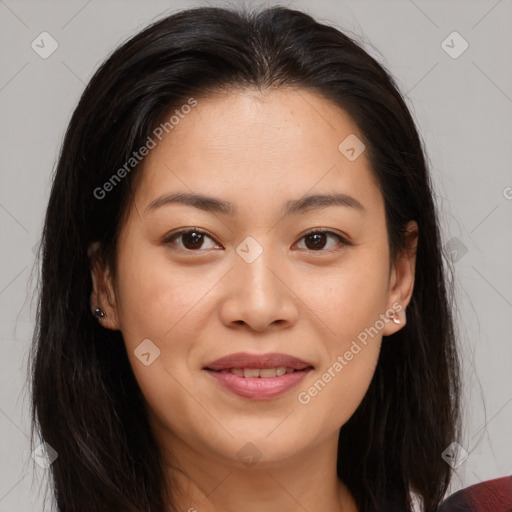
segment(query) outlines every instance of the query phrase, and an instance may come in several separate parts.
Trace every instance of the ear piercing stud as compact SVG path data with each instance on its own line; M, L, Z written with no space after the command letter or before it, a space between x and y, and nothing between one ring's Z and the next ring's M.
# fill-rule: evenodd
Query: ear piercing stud
M106 315L106 313L100 308L96 308L94 311L94 313L95 317L101 319L105 317Z
M392 314L392 321L396 324L401 324L401 322L396 312L394 311Z

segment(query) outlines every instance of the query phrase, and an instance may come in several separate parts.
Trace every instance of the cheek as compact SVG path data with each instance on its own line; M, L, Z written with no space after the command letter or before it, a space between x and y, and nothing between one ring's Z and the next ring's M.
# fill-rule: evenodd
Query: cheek
M315 379L310 383L309 387L300 391L298 398L299 406L305 409L304 413L310 418L312 430L320 432L333 432L340 428L348 421L362 401L373 377L379 354L380 346L380 338L375 338L371 344L365 345L355 341L348 350L341 349L332 354L332 358L328 364L320 369Z
M180 432L182 426L175 418L188 418L190 422L204 423L204 418L187 392L193 385L188 368L188 361L193 345L190 340L191 325L188 321L193 306L208 288L208 283L203 283L199 288L190 270L176 271L162 255L153 250L131 250L124 252L118 261L117 300L119 322L127 352L135 378L150 409L153 417L166 426L172 425L173 431ZM138 355L149 352L150 364L146 365ZM143 353L140 349L143 340L150 340L152 344L145 343L146 348ZM191 435L184 430L183 435Z
M308 281L303 277L295 279L297 295L313 313L323 331L326 346L331 349L341 350L367 328L374 326L376 321L386 309L388 294L388 263L385 250L380 250L380 247L375 246L359 251L351 251L339 264L323 272L314 270L314 282Z
M153 338L162 342L172 338L175 329L201 296L201 289L207 285L195 275L190 269L173 267L162 252L153 248L126 251L124 256L119 259L117 310L126 345L131 345L140 339Z
M203 315L203 304L202 299L218 280L218 276L213 273L202 273L191 267L180 267L171 264L164 251L149 247L139 249L136 244L131 244L128 250L121 251L118 262L116 302L120 327L133 373L147 401L159 417L169 417L172 403L172 417L195 417L199 412L185 390L194 388L192 373L194 363L193 351L198 349L193 341L197 334L197 327ZM148 347L150 364L146 366L138 357L143 341ZM157 350L144 340L150 340ZM199 419L204 422L204 417Z
M186 364L190 344L183 342L183 328L186 324L183 319L191 307L193 288L173 272L168 263L152 249L137 249L134 243L128 251L121 253L118 263L116 303L120 328L133 371L141 389L148 400L158 402L157 396L166 396L165 402L168 403L169 395L176 387L171 376L175 374L176 360Z
M298 392L297 401L310 419L312 430L328 432L334 431L346 423L358 407L367 391L373 376L379 356L382 337L380 315L384 313L385 295L378 286L364 288L345 286L343 293L334 294L328 306L328 310L324 309L322 317L323 323L329 327L323 337L322 363L313 376Z
M314 378L298 391L297 402L308 410L308 416L318 429L334 430L341 427L355 411L362 400L372 379L379 356L383 323L381 316L386 310L388 286L388 261L384 250L381 257L374 257L378 251L359 252L360 253L344 260L343 265L331 273L315 280L315 286L303 286L301 291L303 300L314 313L322 330L323 346L322 367L318 369Z

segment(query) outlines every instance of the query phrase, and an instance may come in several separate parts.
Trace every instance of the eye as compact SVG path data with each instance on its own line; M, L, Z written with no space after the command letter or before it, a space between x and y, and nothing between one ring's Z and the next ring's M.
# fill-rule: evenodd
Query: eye
M332 250L330 251L325 250L326 243L329 238L333 239L337 239L338 244L345 245L351 245L351 243L342 236L334 232L326 230L317 229L309 232L304 235L300 240L305 240L306 249L313 251L322 252L333 252ZM329 249L337 246L334 244L326 248Z
M188 251L198 252L202 249L211 249L217 247L214 240L203 230L196 228L189 228L168 235L163 241L164 244L178 245L179 248ZM326 230L317 229L309 232L302 236L300 241L304 240L306 247L298 247L315 252L334 252L331 250L326 250L326 242L327 244L327 249L331 249L332 247L336 247L336 243L329 246L327 242L329 238L337 240L337 245L353 245L342 236L334 232ZM204 243L207 238L215 244L210 244L210 247L204 247Z
M163 241L164 244L171 244L176 245L176 241L181 239L182 245L178 244L178 247L185 250L194 251L201 249L205 249L203 246L205 239L213 240L205 231L195 228L189 228L191 229L182 230L174 233L166 237ZM206 249L212 248L213 247L206 247Z

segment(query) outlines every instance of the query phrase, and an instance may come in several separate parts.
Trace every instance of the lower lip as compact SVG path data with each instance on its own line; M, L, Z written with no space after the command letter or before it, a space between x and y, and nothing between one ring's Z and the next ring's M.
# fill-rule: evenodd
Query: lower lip
M285 374L283 376L268 378L251 378L241 377L229 372L219 372L211 370L205 370L222 386L229 391L239 396L255 400L264 400L274 398L282 395L297 385L313 368L309 368L303 370Z

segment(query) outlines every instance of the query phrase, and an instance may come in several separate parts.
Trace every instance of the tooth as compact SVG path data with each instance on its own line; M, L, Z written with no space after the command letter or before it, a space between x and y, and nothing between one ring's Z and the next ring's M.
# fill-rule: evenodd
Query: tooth
M290 368L286 368L286 373L291 373L295 371L294 369Z
M285 374L286 374L286 367L279 367L277 368L276 369L276 376L281 376Z
M259 377L260 375L260 369L247 368L243 370L244 373L244 377Z
M267 369L261 369L259 373L260 373L260 377L265 378L272 378L276 376L276 369L274 368L271 368Z
M231 368L231 373L232 373L240 377L244 377L244 371L241 369L237 368L233 368L232 370Z

